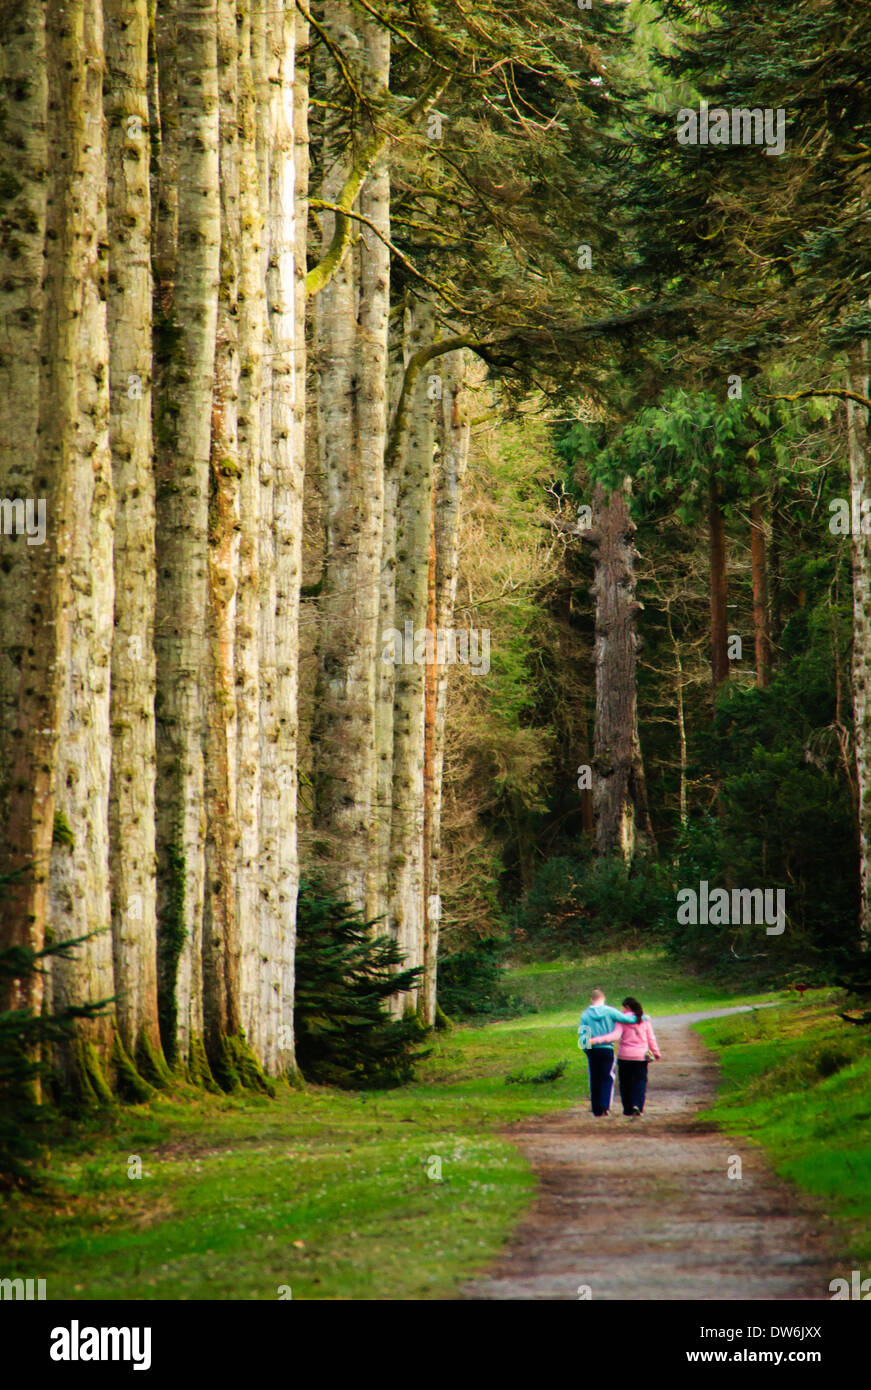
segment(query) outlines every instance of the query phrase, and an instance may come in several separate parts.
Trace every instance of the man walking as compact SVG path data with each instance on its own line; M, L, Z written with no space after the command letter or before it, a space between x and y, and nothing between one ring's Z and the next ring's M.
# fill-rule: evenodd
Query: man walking
M612 1033L615 1022L636 1023L635 1014L627 1014L607 1005L604 992L600 989L594 989L591 995L591 1002L581 1015L578 1032L579 1046L586 1051L588 1062L591 1106L593 1115L597 1117L609 1116L615 1076L614 1050L610 1042L596 1042L597 1037Z

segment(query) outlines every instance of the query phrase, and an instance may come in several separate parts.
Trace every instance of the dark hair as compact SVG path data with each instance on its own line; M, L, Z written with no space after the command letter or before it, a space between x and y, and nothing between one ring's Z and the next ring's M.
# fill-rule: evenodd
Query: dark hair
M622 1002L622 1006L625 1011L634 1013L637 1017L637 1020L640 1024L643 1014L642 1004L635 998L631 996L627 996Z

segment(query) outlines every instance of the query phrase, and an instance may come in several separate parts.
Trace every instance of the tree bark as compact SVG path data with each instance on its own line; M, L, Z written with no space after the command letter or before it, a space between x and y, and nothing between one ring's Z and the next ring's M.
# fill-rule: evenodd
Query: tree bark
M62 445L68 456L71 486L67 497L69 582L60 710L56 808L65 832L52 851L50 923L58 941L97 933L77 947L71 959L55 958L52 963L52 998L55 1007L110 999L114 992L109 867L110 681L113 612L113 546L114 502L109 435L109 352L106 309L107 273L106 148L102 98L104 45L101 0L68 0L48 7L49 91L53 94L54 154L58 171L54 194L64 220L58 248L64 312L72 319L71 357L61 364L66 374ZM79 1024L74 1045L59 1052L58 1064L67 1081L86 1095L106 1099L114 1022L110 1013Z
M871 943L871 706L868 689L868 673L871 666L871 541L866 535L853 533L852 538L853 593L853 671L854 735L859 808L860 884L860 931L864 949ZM867 499L871 486L871 412L856 402L848 401L847 406L851 495ZM849 372L849 390L868 398L871 384L871 351L867 340L852 351Z
M346 256L315 300L315 336L318 365L319 446L328 539L322 591L319 672L314 726L316 827L337 889L358 909L369 914L378 909L375 728L377 654L384 491L385 408L389 264L388 251L372 232L358 240L356 254ZM370 144L373 132L370 114L389 83L390 38L385 28L361 17L348 3L332 4L325 26L354 57L354 74L369 102L349 140L328 121L323 142L323 201L336 204L361 146ZM390 191L383 162L373 168L365 196L371 220L387 225ZM324 252L332 245L335 214L323 214Z
M240 955L239 980L241 1025L256 1056L262 1063L266 1048L266 1028L260 1012L260 903L259 880L261 793L260 754L260 718L261 678L259 656L260 616L260 469L267 318L264 264L266 225L262 207L258 158L258 109L256 85L265 34L261 0L241 6L239 73L240 239L239 278L239 350L240 370L238 419L239 499L240 540L234 652L236 675L236 808L238 841L235 871L236 905Z
M390 927L409 967L424 965L424 786L426 661L408 660L405 651L395 673L392 823L389 884L390 898ZM404 638L407 628L415 638L426 629L435 425L433 401L429 399L427 378L421 372L414 382L410 404L410 425L399 463L396 521L395 628ZM412 357L435 337L435 319L430 303L414 301L409 349ZM397 1007L417 1002L418 992L413 991L410 999L398 1001Z
M220 207L218 183L218 101L216 19L212 0L186 0L177 10L178 231L171 304L163 303L165 360L161 364L157 402L156 500L158 551L156 647L157 667L157 814L160 1014L163 1045L169 1056L190 1061L202 1034L202 924L204 889L203 760L202 686L205 660L210 441L220 247Z
M0 501L44 502L46 527L43 544L29 544L26 534L0 528L0 875L20 875L3 886L0 943L42 949L47 919L49 868L53 828L64 572L67 551L63 509L67 468L64 438L72 406L67 364L72 355L73 322L57 248L63 228L54 172L50 171L46 124L48 82L44 5L37 0L1 0L0 24L4 37L0 53L0 176L5 191L0 241ZM41 1007L43 977L34 975L15 989L0 988L0 1007ZM48 267L44 260L48 192L52 194L53 259Z
M265 739L274 759L275 822L277 826L273 912L269 937L273 973L267 983L270 1022L265 1066L274 1074L294 1069L293 1020L295 933L299 869L297 842L298 713L298 637L304 473L304 453L298 449L304 428L304 401L297 400L297 390L304 377L304 343L295 341L298 318L296 196L294 149L295 5L288 0L272 21L281 39L272 139L270 194L271 246L267 287L272 358L273 546L275 561L275 689L274 722Z
M727 609L725 526L718 483L712 474L709 487L709 543L710 565L710 622L712 679L715 690L729 675Z
M389 871L392 822L394 697L396 667L393 662L383 659L383 644L395 625L396 513L397 498L398 456L396 451L386 450L384 466L384 513L379 594L379 642L382 648L378 655L376 675L376 713L375 736L376 780L375 826L377 875L377 898L372 916L378 920L380 929L389 922ZM398 401L406 365L407 336L410 329L410 316L403 306L388 371L389 417L391 421Z
M628 483L607 498L599 484L593 494L593 527L582 535L596 550L596 573L591 592L596 602L595 640L596 706L594 749L594 811L596 822L596 849L601 854L620 853L627 863L632 861L637 846L656 847L649 815L637 723L636 684L637 637L635 616L642 606L635 600L635 527L628 511Z
M211 1067L226 1086L236 1081L226 1042L240 1031L239 939L236 912L236 741L235 636L240 530L238 421L240 368L238 346L240 247L238 48L235 0L217 0L219 99L220 267L211 422L208 547L207 642L203 697L205 712L204 809L206 825L204 857L205 877L203 928L203 1004L205 1048Z
M113 957L118 1029L127 1053L141 1058L151 1073L161 1065L157 1004L157 946L154 803L155 786L154 663L155 529L151 415L152 299L149 158L148 53L149 29L147 0L104 0L106 23L108 160L110 441L117 506L114 539L115 600L111 690L112 770L109 811Z
M460 506L470 446L470 431L465 388L466 364L463 353L454 353L444 358L442 404L436 420L439 458L434 495L428 624L435 635L453 629L458 570ZM428 669L427 704L427 744L426 748L424 842L425 879L424 894L424 965L422 1009L425 1024L434 1025L436 1015L437 967L441 910L440 886L441 817L449 673L448 665L435 663Z

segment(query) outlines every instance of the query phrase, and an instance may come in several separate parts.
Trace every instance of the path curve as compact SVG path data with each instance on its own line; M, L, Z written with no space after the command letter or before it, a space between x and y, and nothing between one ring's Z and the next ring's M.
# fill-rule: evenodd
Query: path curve
M587 1104L546 1118L519 1122L507 1132L528 1159L538 1178L539 1195L493 1270L464 1287L461 1297L476 1300L595 1299L618 1300L827 1300L834 1267L828 1218L768 1168L760 1151L745 1140L732 1138L696 1117L716 1096L718 1073L716 1059L689 1026L697 1021L751 1010L751 1005L654 1019L664 1061L651 1064L647 1107L642 1120L623 1119L618 1100L611 1118L594 1119ZM727 1178L732 1155L742 1158L742 1180Z

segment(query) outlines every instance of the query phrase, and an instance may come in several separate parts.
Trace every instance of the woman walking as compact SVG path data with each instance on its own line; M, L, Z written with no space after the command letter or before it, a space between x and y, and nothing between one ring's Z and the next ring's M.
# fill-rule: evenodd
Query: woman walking
M635 1023L618 1022L611 1033L596 1039L601 1043L619 1039L619 1044L617 1061L620 1093L624 1116L631 1118L640 1117L644 1109L647 1084L648 1062L653 1058L659 1060L661 1055L650 1019L643 1012L640 1002L630 995L623 1000L622 1005L625 1012L634 1014L639 1021Z

